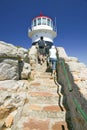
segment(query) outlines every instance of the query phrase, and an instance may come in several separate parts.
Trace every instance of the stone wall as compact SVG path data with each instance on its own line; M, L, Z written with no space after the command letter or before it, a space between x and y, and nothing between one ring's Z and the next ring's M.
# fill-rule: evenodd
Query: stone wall
M57 52L59 52L59 56L58 73L58 82L62 85L63 89L63 92L65 96L64 100L65 101L63 102L68 104L67 112L68 114L67 119L68 117L67 121L68 120L71 118L72 123L73 127L74 130L86 130L87 128L87 90L86 92L87 88L87 66L84 64L79 62L77 58L73 57L68 57L66 54L63 49L59 48L57 49L61 50ZM63 54L65 54L64 56L62 54ZM63 50L63 53L62 52L62 50ZM61 55L60 53L61 52Z

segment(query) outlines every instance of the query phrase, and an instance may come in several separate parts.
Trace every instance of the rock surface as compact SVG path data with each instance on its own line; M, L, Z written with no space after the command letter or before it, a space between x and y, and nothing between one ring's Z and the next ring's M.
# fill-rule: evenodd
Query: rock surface
M11 44L3 42L4 41L0 41L0 57L14 57L12 58L16 57L16 58L20 57L25 60L26 59L28 59L28 50L21 47L17 47Z
M17 47L11 44L6 43L4 42L0 42L0 80L9 80L13 79L11 80L27 79L29 78L30 70L31 72L29 61L29 57L28 50L21 47Z
M53 79L50 76L48 72L45 72L46 68L45 64L41 66L37 63L37 51L35 47L36 46L32 46L29 52L25 49L20 47L14 47L16 46L1 41L0 44L0 130L35 130L64 130L62 129L68 130L65 120L67 118L68 122L72 121L73 126L74 130L86 130L87 128L87 120L86 122L87 116L87 66L84 64L79 62L77 58L75 57L68 57L63 47L58 47L59 59L59 63L57 67L58 71L58 80L59 82L62 86L62 92L64 95L64 104L68 103L68 110L66 106L66 111L61 111L60 107L58 105L58 100L59 96L57 94L57 89ZM29 75L31 73L32 77L29 81L24 79L29 79ZM32 65L33 66L32 73L31 71ZM69 116L65 118L65 114ZM81 112L79 110L79 108L81 108ZM29 58L30 60L30 65L29 62ZM81 113L82 112L83 112L83 116ZM70 87L72 88L70 91ZM72 128L71 126L68 127Z
M19 70L18 61L19 60L15 59L10 58L12 59L7 58L9 59L5 58L0 58L0 80L7 80L14 79L18 80L19 78Z

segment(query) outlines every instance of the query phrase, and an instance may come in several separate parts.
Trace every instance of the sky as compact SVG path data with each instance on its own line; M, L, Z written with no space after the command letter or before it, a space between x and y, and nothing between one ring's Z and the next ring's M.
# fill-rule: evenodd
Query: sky
M31 22L33 18L40 15L40 12L42 12L44 16L47 16L53 19L54 22L55 18L56 18L57 33L58 33L56 38L54 40L54 45L56 45L58 47L63 47L65 50L68 56L75 57L77 57L79 61L85 63L87 66L87 0L0 0L0 41L4 41L5 42L10 43L16 46L21 46L27 49L31 47L32 46L32 42L30 38L28 36L28 28L32 27L31 26Z

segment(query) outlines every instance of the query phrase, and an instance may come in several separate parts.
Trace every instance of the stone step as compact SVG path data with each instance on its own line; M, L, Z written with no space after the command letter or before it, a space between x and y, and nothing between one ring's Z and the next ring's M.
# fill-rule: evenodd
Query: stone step
M56 104L57 106L59 97L57 93L45 92L30 92L28 93L29 97L28 95L30 105L31 104L36 104L34 103L41 104Z
M57 90L57 86L55 85L56 84L51 81L42 80L41 82L41 79L39 83L39 81L35 81L30 84L28 88L29 90L32 89L36 88L37 90L39 88L43 90L43 89L47 90L46 89L48 90L53 89Z
M29 86L28 91L31 92L36 92L34 91L43 92L50 92L55 94L56 92L57 94L57 87L52 86L54 87L50 86L52 87L48 86L44 85L46 86L40 86L38 82L38 84Z
M19 119L16 125L16 129L14 130L35 130L33 129L38 130L44 130L42 129L47 130L68 130L67 127L65 120L65 111L61 111L60 107L57 105L51 105L47 104L49 105L43 104L33 104L31 105L28 103L24 105L21 116L20 121Z
M46 119L48 120L40 120L42 119L38 120L34 118L30 118L27 122L24 123L24 127L23 130L68 130L67 125L65 122L61 122L60 120L60 122L56 121L57 122L53 121Z
M52 78L50 78L50 73L45 72L45 70L46 66L42 65L38 65L35 72L34 73L34 80L30 82L29 86L28 87L28 93L27 97L29 102L24 105L22 110L21 117L16 124L17 126L15 130L68 130L67 125L65 121L66 116L65 118L66 112L64 108L63 110L65 111L62 111L58 104L59 102L59 95L57 93L57 86Z
M22 116L26 116L24 117L29 116L31 119L31 117L41 119L47 119L47 118L59 121L65 121L65 114L66 112L65 111L61 111L61 108L57 105L51 105L47 104L49 105L45 105L35 104L31 105L27 104L29 105L25 105L23 109Z

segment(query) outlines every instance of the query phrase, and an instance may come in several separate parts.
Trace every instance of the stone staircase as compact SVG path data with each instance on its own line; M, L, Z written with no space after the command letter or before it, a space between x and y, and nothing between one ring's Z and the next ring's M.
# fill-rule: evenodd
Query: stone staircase
M54 81L54 80L51 76L49 72L46 72L46 66L45 62L42 66L38 64L37 65L32 72L33 78L34 78L33 80L29 82L29 86L27 92L27 97L29 102L26 102L24 106L21 111L21 118L19 119L18 120L13 127L12 130L68 130L66 122L66 113L65 109L61 110L61 109L58 104L59 104L59 95L57 93L57 86Z

